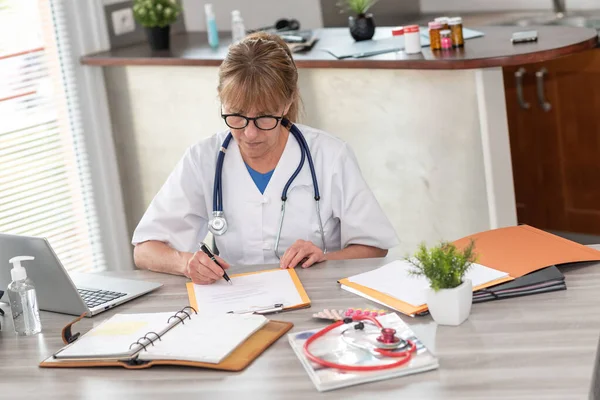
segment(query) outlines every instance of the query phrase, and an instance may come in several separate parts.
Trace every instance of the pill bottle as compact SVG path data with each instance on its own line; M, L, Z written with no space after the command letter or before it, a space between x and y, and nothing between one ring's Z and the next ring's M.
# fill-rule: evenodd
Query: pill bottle
M405 47L404 49L406 54L416 54L421 52L420 30L418 25L410 25L404 27L404 31Z
M449 29L449 25L448 22L449 18L445 16L441 17L439 17L434 19L434 22L437 22L441 24L442 25L442 29Z
M392 36L400 36L404 35L404 27L396 27L392 29Z
M453 17L455 18L450 18L448 22L451 32L452 43L453 47L463 47L464 45L463 31L462 18L458 17Z
M443 50L447 50L452 49L452 46L451 31L446 29L447 30L442 30L440 31L441 41L441 49Z
M442 30L442 26L440 23L433 21L434 22L429 22L428 26L429 28L429 32L430 46L431 50L440 50L441 48L441 40L440 31Z

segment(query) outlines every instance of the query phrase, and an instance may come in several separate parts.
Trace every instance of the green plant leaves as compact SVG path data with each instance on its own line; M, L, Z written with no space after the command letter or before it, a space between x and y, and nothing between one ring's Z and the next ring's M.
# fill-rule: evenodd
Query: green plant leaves
M342 13L345 9L350 10L357 14L365 14L372 6L376 4L379 0L340 0L335 4L342 9L341 10Z
M145 27L164 27L173 23L176 21L181 12L181 7L176 0L134 0L133 11L135 20Z
M417 276L425 276L430 283L431 288L435 291L442 289L447 289L454 288L462 284L463 278L477 257L474 251L475 244L472 239L470 243L464 250L458 250L454 244L446 242L442 242L437 246L432 247L428 249L424 243L420 244L413 257L407 258L407 261L412 264L414 268L408 273Z

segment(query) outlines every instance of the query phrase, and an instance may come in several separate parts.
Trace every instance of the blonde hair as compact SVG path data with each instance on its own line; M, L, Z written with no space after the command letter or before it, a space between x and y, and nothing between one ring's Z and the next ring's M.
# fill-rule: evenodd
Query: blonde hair
M219 70L219 80L218 91L221 102L225 104L235 112L245 112L252 110L259 112L272 112L290 104L289 111L283 116L292 122L296 122L298 118L300 100L298 86L298 72L290 50L286 43L277 35L260 32L248 36L238 43L230 47L228 53Z

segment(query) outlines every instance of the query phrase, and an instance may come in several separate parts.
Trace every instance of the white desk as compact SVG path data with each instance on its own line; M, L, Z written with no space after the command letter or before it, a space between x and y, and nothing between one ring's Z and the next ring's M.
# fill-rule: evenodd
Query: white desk
M44 369L37 367L40 361L62 346L60 332L64 325L72 320L71 316L42 312L43 333L32 337L17 337L13 334L10 316L4 317L0 339L0 398L13 400L39 398L46 400L87 399L91 400L104 399L233 399L327 398L362 399L431 399L585 399L590 391L600 328L600 264L584 264L563 270L566 276L568 289L564 291L474 305L469 319L459 327L437 327L430 317L404 318L441 361L439 370L407 377L362 385L319 394L291 349L284 336L243 372L233 373L186 368L161 367L142 371L130 371L118 368L62 369ZM312 313L323 308L371 307L375 305L340 289L335 280L384 264L384 259L329 262L307 270L298 269L298 273L312 301L312 308L279 314L272 318L294 322L293 331L325 326L311 318ZM93 325L117 312L157 312L178 310L188 302L183 278L144 271L133 271L118 275L162 282L166 285L157 291L105 313L78 323L75 330L84 333Z

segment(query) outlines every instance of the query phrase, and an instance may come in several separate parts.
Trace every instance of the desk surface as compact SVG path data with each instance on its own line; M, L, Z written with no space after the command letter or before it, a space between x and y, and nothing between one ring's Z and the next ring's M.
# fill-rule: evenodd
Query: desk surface
M420 54L408 55L403 52L393 52L365 58L338 60L325 50L344 48L354 43L347 28L332 28L320 29L316 31L319 40L310 52L294 54L294 57L299 68L434 69L458 69L483 68L526 64L545 61L593 48L597 45L597 32L593 29L553 26L528 27L538 31L539 39L534 43L514 45L510 42L511 34L524 29L512 26L476 26L475 29L484 33L484 37L466 40L464 49L448 52L432 51L426 46ZM165 51L152 51L146 42L131 46L85 56L81 60L82 64L100 66L147 65L219 66L226 55L229 42L225 39L222 46L215 50L208 47L205 33L187 33L173 36L171 50ZM381 39L391 37L391 27L377 27L374 39ZM376 42L362 42L367 44Z
M413 328L415 332L440 359L440 370L318 394L284 336L243 372L230 373L189 368L157 367L143 371L130 371L118 368L62 369L44 369L37 367L40 361L62 346L59 332L72 316L42 312L43 333L32 337L18 337L14 335L9 314L5 317L0 336L0 398L21 399L42 398L47 399L164 399L171 395L178 399L239 399L321 398L374 399L373 395L387 399L585 399L590 391L600 327L600 264L588 263L563 268L569 290L474 305L469 319L459 327L437 327L429 316L416 318L403 317ZM312 313L323 308L370 307L375 305L340 289L335 280L385 264L384 259L329 262L306 270L298 269L298 273L312 301L312 308L279 314L274 318L295 323L293 332L325 325L310 318ZM161 289L78 324L76 329L83 333L114 313L159 312L176 310L188 304L184 278L142 271L133 271L118 275L161 282L165 284Z

